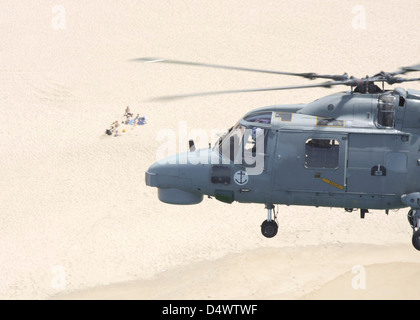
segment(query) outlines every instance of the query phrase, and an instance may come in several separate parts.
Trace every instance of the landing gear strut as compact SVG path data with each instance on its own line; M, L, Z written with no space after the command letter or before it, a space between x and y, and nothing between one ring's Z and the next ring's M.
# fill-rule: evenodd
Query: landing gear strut
M411 209L408 213L408 220L413 230L413 232L412 243L415 248L420 251L420 210L416 209Z
M274 237L277 234L278 230L278 225L276 221L277 219L274 205L270 204L271 205L266 205L266 209L268 210L268 216L267 220L264 221L261 226L261 232L265 237L270 238ZM273 218L274 215L274 220Z

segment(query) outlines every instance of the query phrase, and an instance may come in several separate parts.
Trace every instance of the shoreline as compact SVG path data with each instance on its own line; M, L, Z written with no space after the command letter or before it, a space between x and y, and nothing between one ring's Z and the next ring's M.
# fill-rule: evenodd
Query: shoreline
M386 245L382 246L357 244L328 244L317 246L254 249L241 253L232 253L222 258L211 261L202 261L183 266L176 267L158 274L150 279L137 280L103 286L57 295L49 298L55 300L94 300L98 299L113 300L117 299L154 300L246 300L308 299L420 299L420 291L414 289L420 285L420 277L414 277L420 274L420 262L415 256L410 260L407 254L412 254L412 249L405 245ZM356 266L366 270L366 289L353 288L352 283L357 276ZM408 284L412 289L393 291L392 286L397 282Z

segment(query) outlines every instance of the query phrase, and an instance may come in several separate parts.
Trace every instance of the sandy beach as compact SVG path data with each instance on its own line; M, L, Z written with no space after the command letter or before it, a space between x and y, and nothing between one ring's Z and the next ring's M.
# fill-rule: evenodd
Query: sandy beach
M195 138L197 147L206 147L217 139L216 133L231 128L247 111L268 105L304 103L347 88L294 90L201 97L181 100L153 102L148 100L157 96L195 92L307 84L304 79L281 76L159 64L145 64L129 60L142 57L157 57L282 71L363 76L420 63L420 3L414 0L394 1L338 1L334 0L300 1L153 1L130 0L123 3L107 0L78 3L68 0L35 2L27 0L0 2L0 156L0 299L420 299L420 253L411 246L412 231L406 219L407 209L390 211L389 215L373 210L362 221L357 212L349 213L341 209L289 206L278 206L279 233L274 239L265 239L260 232L260 225L267 215L263 205L234 203L230 205L206 198L201 204L193 206L171 206L158 201L156 189L145 186L145 170L161 156L161 133L172 132L176 138L175 153L186 151L189 137ZM104 131L115 121L122 121L127 105L134 114L147 117L147 125L119 126L119 136L107 136ZM400 86L420 90L420 82L410 82ZM207 137L194 137L196 130L207 132Z

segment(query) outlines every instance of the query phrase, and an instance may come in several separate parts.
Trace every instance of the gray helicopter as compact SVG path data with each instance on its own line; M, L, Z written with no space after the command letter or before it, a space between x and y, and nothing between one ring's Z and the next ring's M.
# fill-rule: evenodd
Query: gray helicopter
M420 79L399 77L408 73L420 71L420 65L405 67L395 72L381 72L371 77L358 78L341 75L322 75L314 73L292 73L172 60L149 58L140 58L133 61L166 63L303 77L311 80L324 78L329 81L314 84L267 88L207 92L163 97L157 99L164 100L219 94L322 87L349 86L351 91L334 93L306 104L274 105L253 110L244 115L234 126L211 147L204 149L196 149L193 140L189 141L190 151L159 160L146 171L146 185L158 188L158 198L165 203L182 205L199 204L205 195L229 204L234 202L266 204L267 218L261 225L261 233L269 239L277 234L278 228L275 204L344 208L348 212L360 209L360 217L364 218L369 209L386 210L409 207L408 220L413 230L412 245L420 251L420 91L400 88L385 90L384 83L391 85ZM382 83L381 88L375 83Z

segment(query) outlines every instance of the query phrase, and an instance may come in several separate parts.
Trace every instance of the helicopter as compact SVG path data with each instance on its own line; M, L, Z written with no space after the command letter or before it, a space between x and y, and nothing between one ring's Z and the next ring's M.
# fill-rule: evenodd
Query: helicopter
M364 219L369 210L385 210L386 215L393 209L409 208L407 219L413 231L412 242L414 248L420 251L420 90L398 88L384 89L384 83L391 85L420 80L420 78L406 78L405 74L420 71L420 64L402 68L394 72L380 72L372 76L357 78L347 74L337 75L286 72L175 60L152 58L139 58L131 60L137 62L174 64L301 77L311 80L320 79L328 80L320 83L266 88L214 91L158 97L160 101L219 94L315 88L329 88L346 85L350 90L327 95L309 103L265 106L248 112L211 146L204 149L196 149L193 139L189 141L189 150L158 161L150 166L145 174L146 186L157 187L159 200L167 204L188 205L200 203L205 195L228 204L235 202L264 204L267 211L267 218L261 225L261 234L268 238L274 237L278 231L278 226L275 205L293 205L344 208L346 212L360 211L360 218Z

